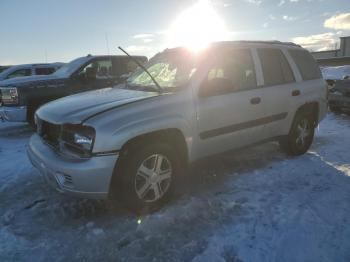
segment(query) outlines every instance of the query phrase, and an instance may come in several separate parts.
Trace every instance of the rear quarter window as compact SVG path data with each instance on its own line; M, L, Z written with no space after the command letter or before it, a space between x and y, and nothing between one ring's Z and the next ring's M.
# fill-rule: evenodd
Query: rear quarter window
M310 80L322 78L321 72L319 67L315 60L309 52L305 50L288 50L288 51L298 68L303 80Z
M261 62L264 78L264 82L266 86L270 86L279 85L290 83L295 81L293 73L289 64L287 60L284 55L280 49L270 48L262 48L258 50L258 55Z

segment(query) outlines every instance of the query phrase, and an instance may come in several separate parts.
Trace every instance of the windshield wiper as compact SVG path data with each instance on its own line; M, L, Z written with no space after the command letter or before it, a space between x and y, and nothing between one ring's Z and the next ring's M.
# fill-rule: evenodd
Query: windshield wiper
M123 48L119 46L118 48L124 53L131 59L141 68L145 71L154 83L156 85L158 93L160 94L162 93L162 89L158 83L155 79L145 67L140 63L139 62L139 61L126 52Z

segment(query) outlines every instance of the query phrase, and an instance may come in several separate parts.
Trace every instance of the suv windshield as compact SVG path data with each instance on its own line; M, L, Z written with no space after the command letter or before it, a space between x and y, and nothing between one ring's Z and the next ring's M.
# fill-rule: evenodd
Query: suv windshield
M158 54L151 59L145 66L145 67L154 78L160 86L164 91L172 91L177 88L185 86L193 74L196 70L194 61L194 57L192 53L179 50L174 51L168 51ZM147 90L148 87L151 91L156 90L155 84L146 72L143 69L139 68L127 79L127 87L131 89L140 89Z
M81 57L73 60L67 64L66 64L56 71L53 75L60 77L68 77L78 69L91 58L85 57Z

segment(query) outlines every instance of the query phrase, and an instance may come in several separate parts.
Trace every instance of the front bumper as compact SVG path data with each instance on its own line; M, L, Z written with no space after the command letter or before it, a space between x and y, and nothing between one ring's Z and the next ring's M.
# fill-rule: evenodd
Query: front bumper
M329 97L329 105L332 106L342 108L349 108L350 110L350 97L345 96L341 94L330 94Z
M112 155L92 157L88 159L72 159L59 154L50 147L44 143L44 142L39 135L35 134L30 139L27 151L28 156L34 167L38 169L48 183L50 185L58 191L80 197L96 199L105 199L107 198L114 167L118 157L118 154Z
M25 106L16 106L14 107L0 106L0 119L11 122L26 122L27 120L27 107Z

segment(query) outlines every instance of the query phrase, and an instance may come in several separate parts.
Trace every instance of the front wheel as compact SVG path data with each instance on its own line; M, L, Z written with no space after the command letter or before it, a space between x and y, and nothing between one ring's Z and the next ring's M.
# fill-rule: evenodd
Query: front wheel
M313 142L315 125L314 124L314 119L312 115L301 112L296 115L294 120L290 131L288 135L280 140L280 146L287 154L296 156L297 155L301 155L307 152Z
M131 209L139 213L149 213L161 207L164 203L168 201L172 193L178 173L180 172L180 162L172 148L165 144L151 144L147 145L140 145L129 150L123 161L120 174L117 174L120 186L122 201Z
M341 108L336 106L331 106L330 104L329 109L330 111L336 114L340 114L342 111L342 109Z

